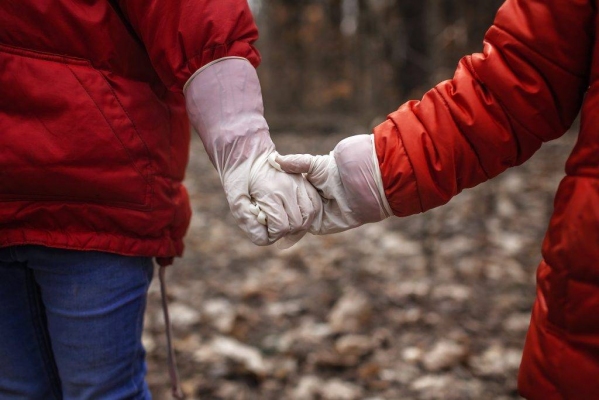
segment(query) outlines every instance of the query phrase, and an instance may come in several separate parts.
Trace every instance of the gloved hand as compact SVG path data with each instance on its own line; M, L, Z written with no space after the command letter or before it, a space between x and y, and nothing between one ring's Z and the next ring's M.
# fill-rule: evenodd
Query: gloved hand
M317 156L306 154L281 156L277 155L270 159L271 165L289 173L304 174L310 183L318 189L323 201L323 213L321 217L314 220L309 232L319 235L334 233L354 228L366 223L380 221L393 214L385 196L379 167L374 148L373 135L357 135L342 140L329 155Z
M285 237L283 247L289 247L303 237L311 225L315 217L321 213L321 200L316 190L300 175L290 175L273 169L268 162L268 156L276 150L270 136L268 126L263 116L263 106L260 85L255 69L245 58L222 58L204 67L190 78L184 89L188 114L192 125L198 133L211 161L219 173L231 211L241 229L248 235L252 242L258 245L267 245Z

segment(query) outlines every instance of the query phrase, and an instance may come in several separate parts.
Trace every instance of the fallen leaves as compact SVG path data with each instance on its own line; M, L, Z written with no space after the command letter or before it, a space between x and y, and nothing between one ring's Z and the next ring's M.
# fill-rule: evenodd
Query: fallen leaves
M464 192L445 206L423 215L400 219L390 219L336 235L320 237L307 236L290 250L256 247L246 239L230 217L219 180L196 140L188 177L195 215L188 235L186 255L168 271L168 288L180 373L189 399L265 400L442 399L516 399L516 376L534 295L534 272L540 257L540 244L551 212L553 193L574 138L569 136L548 144L528 163L474 189ZM168 399L168 378L159 297L154 283L150 291L144 338L149 368L148 380L156 400ZM319 153L329 151L342 136L320 137L288 134L273 137L281 152L300 151Z

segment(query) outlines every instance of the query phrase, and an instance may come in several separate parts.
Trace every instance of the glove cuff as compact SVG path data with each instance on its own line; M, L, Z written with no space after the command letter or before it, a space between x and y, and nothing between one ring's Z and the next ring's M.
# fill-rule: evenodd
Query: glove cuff
M372 144L372 153L373 177L377 188L379 193L379 198L381 202L383 212L385 213L384 218L392 216L393 212L387 199L385 191L383 182L375 144L374 135L370 133L369 137Z
M269 154L275 149L270 137L268 125L263 115L264 111L260 83L255 68L245 59L236 57L220 59L202 68L189 80L185 89L186 105L191 124L201 138L208 155L222 177L228 171L246 160L256 158L256 152Z
M220 62L232 59L236 59L248 61L249 62L246 58L235 56L228 56L230 57L225 57L214 60L201 67L200 69L196 70L186 82L184 85L183 90L184 95L187 95L187 89L190 85L196 76L198 75L206 69L210 68L213 65Z
M333 152L341 181L346 192L348 205L357 220L363 223L376 222L391 216L392 214L384 192L380 170L376 156L372 135L356 135L342 140L335 148Z

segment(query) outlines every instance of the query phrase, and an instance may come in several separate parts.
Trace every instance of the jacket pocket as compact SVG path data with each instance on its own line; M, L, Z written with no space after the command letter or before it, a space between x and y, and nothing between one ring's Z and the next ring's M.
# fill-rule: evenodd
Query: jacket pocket
M86 60L16 48L0 44L0 201L32 200L90 202L129 208L151 208L152 166L149 151L105 76Z

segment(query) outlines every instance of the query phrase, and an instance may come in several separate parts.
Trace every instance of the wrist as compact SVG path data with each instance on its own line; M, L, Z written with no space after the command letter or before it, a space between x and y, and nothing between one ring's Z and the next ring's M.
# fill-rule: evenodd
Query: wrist
M346 192L348 205L351 211L360 222L365 223L379 221L392 215L390 207L385 196L378 161L376 157L374 143L372 135L355 135L342 140L333 151L339 174L340 179Z

